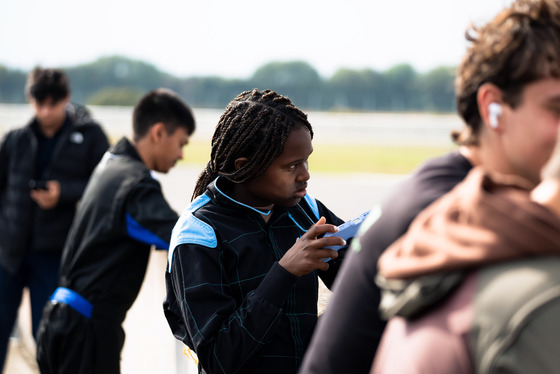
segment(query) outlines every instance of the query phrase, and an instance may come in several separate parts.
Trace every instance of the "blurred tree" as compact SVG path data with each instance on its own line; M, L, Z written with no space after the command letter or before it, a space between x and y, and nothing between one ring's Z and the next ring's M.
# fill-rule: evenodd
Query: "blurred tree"
M86 103L90 105L103 105L126 106L135 106L145 93L143 91L136 88L118 87L114 87L112 88L105 88L98 91L89 97Z
M240 92L254 88L265 89L269 88L289 97L299 108L325 110L337 109L352 110L399 111L424 110L446 112L454 110L454 95L453 90L454 68L440 67L423 75L418 73L408 64L397 65L384 72L379 72L369 69L356 70L345 68L339 69L329 80L324 80L312 66L303 61L271 62L260 66L249 79L227 79L215 76L179 78L163 72L150 64L120 56L108 56L87 64L65 68L70 79L73 101L83 104L116 105L131 105L139 96L154 88L165 87L177 91L192 107L223 108ZM24 91L26 72L12 70L0 65L0 102L25 102Z
M439 112L445 112L454 111L455 109L454 78L456 74L456 68L452 67L438 67L419 77L419 82L418 86L421 91L422 102L421 105L424 110L427 110Z
M230 80L217 77L194 77L182 80L178 85L177 92L192 106L206 108L223 108L238 94L251 88L250 84L246 81L237 79Z
M306 62L300 61L291 61L289 62L274 62L268 63L258 68L249 80L250 85L261 90L270 89L289 97L297 107L308 108L319 107L321 100L322 79L314 68Z
M387 80L387 96L391 99L390 110L395 111L405 111L416 110L420 108L416 81L417 77L416 71L408 64L400 64L391 68L384 73L385 77Z
M328 107L336 109L373 110L384 109L386 106L385 100L386 94L386 84L384 76L378 72L368 69L356 70L341 68L328 80L326 85L330 100Z
M176 84L177 78L158 70L154 66L141 61L133 60L120 56L110 56L101 58L91 63L65 69L69 77L72 91L73 100L83 103L88 98L96 92L104 88L123 87L132 88L144 92L160 87L172 88Z
M0 67L0 102L5 103L16 103L25 102L26 99L24 91L27 73L22 71L9 69L1 64Z

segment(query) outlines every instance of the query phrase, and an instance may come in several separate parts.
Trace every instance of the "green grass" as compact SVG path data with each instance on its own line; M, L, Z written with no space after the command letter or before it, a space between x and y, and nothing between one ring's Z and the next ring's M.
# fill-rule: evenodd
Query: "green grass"
M452 145L444 147L396 146L385 146L362 144L334 144L320 143L314 145L314 151L309 160L309 166L311 171L335 173L374 173L397 174L406 174L428 159L442 155L454 149ZM210 141L191 141L188 146L184 148L184 164L205 166L210 157Z
M426 160L446 153L453 149L453 146L446 147L392 146L384 146L364 144L320 144L314 146L314 151L310 158L310 169L315 171L340 173L345 172L372 173L401 174L407 174Z

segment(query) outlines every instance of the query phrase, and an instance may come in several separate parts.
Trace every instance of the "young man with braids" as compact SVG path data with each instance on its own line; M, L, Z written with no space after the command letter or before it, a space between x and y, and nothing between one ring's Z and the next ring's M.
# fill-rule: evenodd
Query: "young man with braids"
M211 159L197 182L192 200L173 230L166 275L167 295L164 307L167 319L175 337L197 352L201 373L297 373L317 319L318 275L330 287L340 263L337 252L323 247L333 245L346 245L341 237L321 237L328 232L335 232L342 221L317 200L305 193L309 177L308 158L312 152L312 129L305 115L287 99L270 90L240 93L227 107L218 124L212 139ZM327 262L321 260L329 257L336 259Z
M342 270L337 279L329 305L316 330L301 370L302 374L368 373L386 322L379 315L380 289L374 282L377 272L377 260L383 251L402 235L419 212L450 190L465 178L472 166L482 165L491 171L520 176L536 184L540 179L540 171L551 154L554 147L560 119L560 2L553 0L517 0L482 28L469 30L467 37L472 43L459 67L456 82L457 108L466 125L463 131L455 135L455 140L460 146L458 151L427 162L380 204L381 214L377 221L371 220L363 225L359 239L354 240Z
M37 360L42 374L56 373L81 374L120 374L120 355L124 341L124 332L121 325L139 290L145 274L151 248L167 249L172 229L178 217L165 200L159 183L152 175L152 171L167 173L183 155L182 151L196 127L191 111L178 95L168 89L157 89L146 94L133 109L133 140L123 138L107 152L95 170L85 192L64 249L58 286L44 310L37 341Z

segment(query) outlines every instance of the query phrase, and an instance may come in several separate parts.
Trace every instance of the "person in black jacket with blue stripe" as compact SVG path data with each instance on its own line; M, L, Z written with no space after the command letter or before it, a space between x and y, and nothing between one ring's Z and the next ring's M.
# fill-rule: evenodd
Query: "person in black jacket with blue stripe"
M166 277L167 293L163 308L174 335L197 353L200 373L297 373L317 320L318 275L328 287L333 282L341 260L340 252L323 247L345 245L345 241L338 236L322 237L326 232L334 232L343 221L306 192L309 178L308 159L313 150L312 143L313 132L305 114L295 107L289 99L269 90L241 92L227 107L213 135L211 159L197 182L192 201L175 226L171 240Z
M167 173L183 156L182 151L195 129L195 122L190 109L173 91L159 88L145 95L136 106L133 113L133 140L123 138L106 153L94 172L85 192L63 252L59 285L44 311L37 338L37 359L41 373L96 373L111 374L120 372L120 355L124 341L124 332L121 325L140 289L145 273L151 248L168 249L172 229L178 216L171 208L163 196L160 184L152 175L152 170Z
M14 326L24 287L29 289L32 319L32 332L35 337L44 305L56 287L62 250L75 213L77 204L95 167L110 145L102 127L92 119L86 109L70 102L70 89L67 76L62 70L37 67L29 73L26 88L26 94L35 114L26 126L6 132L0 144L0 373L4 365L10 335Z

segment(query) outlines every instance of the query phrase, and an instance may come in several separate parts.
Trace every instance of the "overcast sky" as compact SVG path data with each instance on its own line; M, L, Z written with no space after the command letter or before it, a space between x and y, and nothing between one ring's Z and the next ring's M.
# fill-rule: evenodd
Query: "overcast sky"
M442 65L456 66L465 50L464 31L469 22L481 23L486 21L513 0L348 0L340 1L290 0L278 1L256 0L151 0L0 0L0 63L9 67L27 70L34 66L65 67L93 61L102 56L121 55L153 64L161 70L181 77L214 75L225 77L247 78L260 66L271 61L307 60L323 77L329 77L339 68L370 68L381 71L400 63L409 63L421 73Z

